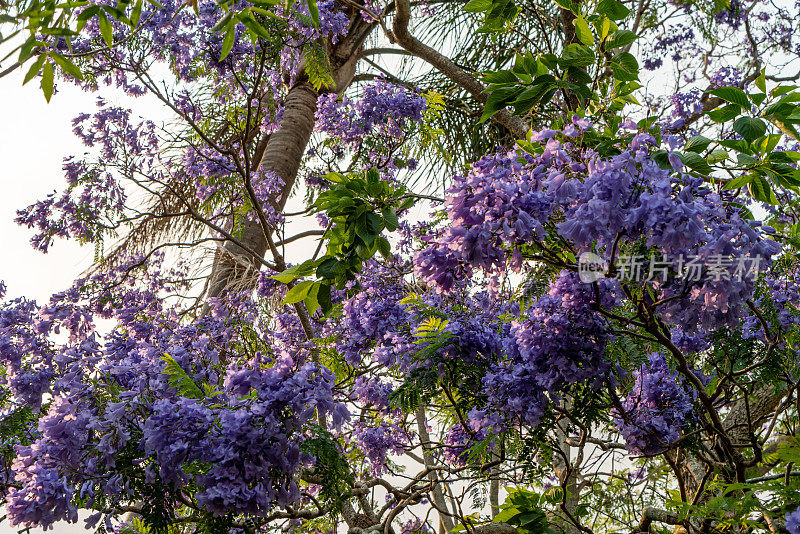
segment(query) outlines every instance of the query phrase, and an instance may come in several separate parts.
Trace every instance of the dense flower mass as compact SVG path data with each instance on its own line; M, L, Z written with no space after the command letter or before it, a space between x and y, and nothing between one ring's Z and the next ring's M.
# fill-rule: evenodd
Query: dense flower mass
M9 18L19 3L0 2L0 23L32 31L19 56L49 98L64 81L86 90L109 87L164 103L172 119L155 124L100 97L96 111L76 116L72 130L88 152L64 160L65 190L18 212L17 223L34 230L33 246L46 252L57 237L95 245L96 264L71 287L42 303L0 295L0 501L11 525L24 529L77 521L87 509L86 527L120 534L293 532L312 534L486 530L485 517L533 532L664 530L664 517L690 531L781 529L800 534L800 492L792 481L800 334L800 284L797 269L800 96L787 69L800 57L796 26L800 2L652 0L632 9L632 1L575 2L574 39L568 37L570 2L532 3L519 11L511 3L469 2L439 20L427 2L339 1L99 0L95 2L32 3L28 12ZM674 88L656 90L644 73L675 66ZM640 506L672 504L681 497L690 515L651 514ZM552 35L541 31L554 12L566 17ZM724 520L692 514L724 508ZM749 479L758 462L773 471Z
M648 363L642 365L639 370L634 372L635 382L628 396L624 399L621 413L615 410L615 421L631 453L642 455L654 455L663 452L680 438L685 427L694 421L693 406L695 392L688 390L681 376L669 368L663 355L659 353L648 355Z
M302 465L313 465L314 458L301 452L305 426L312 421L329 420L333 428L339 427L350 417L344 405L333 400L333 374L312 363L295 363L291 357L257 354L245 362L235 352L247 331L247 316L252 313L246 301L232 302L193 324L181 324L170 309L163 308L153 293L126 290L107 295L114 304L102 314L115 319L119 326L102 339L92 334L59 347L46 342L46 333L68 324L69 316L51 313L24 299L5 304L0 314L2 358L9 371L8 384L17 401L14 410L37 409L45 392L53 396L30 445L18 445L12 472L18 486L7 494L11 524L49 526L57 520L76 521L75 496L92 501L101 497L118 501L131 498L140 472L125 462L141 465L147 483L163 488L162 498L171 499L188 483L200 488L193 497L202 509L222 516L233 511L262 517L274 506L285 506L300 498L294 474ZM38 367L28 371L27 366L38 360Z
M484 157L465 177L458 177L450 192L446 209L451 225L427 238L431 245L415 255L416 274L447 292L458 279L468 278L476 268L497 280L508 268L519 269L525 256L533 253L550 261L558 261L544 241L555 233L571 245L576 254L593 251L610 262L617 262L629 246L643 239L651 254L625 257L639 259L639 267L629 265L617 276L653 280L661 302L659 313L672 324L684 326L690 334L696 326L709 330L721 324L730 324L747 312L745 302L753 293L758 274L781 249L756 222L747 221L724 204L720 196L707 189L701 179L661 169L648 155L656 140L648 134L635 134L629 151L607 158L578 146L580 132L590 126L578 118L560 134L551 129L533 134L542 144L540 151L532 155L513 153ZM662 278L647 269L662 258L700 261L701 274L688 295L679 276L684 270ZM716 258L717 264L714 277L708 264ZM563 222L552 223L556 213Z

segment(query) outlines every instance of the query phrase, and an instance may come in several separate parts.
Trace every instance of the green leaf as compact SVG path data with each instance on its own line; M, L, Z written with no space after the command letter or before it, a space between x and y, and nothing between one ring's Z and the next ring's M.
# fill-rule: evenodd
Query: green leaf
M758 152L762 154L767 154L771 153L783 136L780 134L770 134L765 136L753 144L758 148Z
M223 31L223 29L227 27L230 21L234 15L234 11L229 11L211 28L211 32L216 33Z
M747 141L751 142L760 137L766 132L766 125L762 120L749 117L741 117L734 122L733 129Z
M751 147L746 141L739 139L730 139L726 140L719 141L719 144L727 148L743 153L748 154L752 153Z
M776 97L783 95L797 89L797 86L791 85L780 85L776 87L771 90L771 96Z
M319 28L320 22L319 12L316 0L307 0L307 3L312 20L314 23L315 27Z
M499 87L490 94L484 107L484 111L478 123L484 122L500 110L504 108L508 103L515 99L521 91L521 88L507 87Z
M132 10L130 17L131 24L134 28L137 26L140 19L142 10L143 4L142 0L137 0Z
M483 82L491 84L497 84L518 83L518 78L512 71L508 70L500 70L486 73L483 77Z
M622 81L633 81L638 80L639 64L633 55L627 52L623 52L614 56L609 63L613 74L616 79Z
M364 242L368 247L372 244L383 228L383 221L381 217L374 213L370 212L361 216L356 222L356 233Z
M755 175L748 185L749 191L755 200L773 205L778 203L777 199L768 181L762 176Z
M388 231L393 232L398 228L399 223L397 215L395 211L390 209L386 209L382 211L383 221L384 225Z
M271 276L269 277L282 283L287 284L301 277L311 274L315 269L317 262L308 261L288 268L282 272L276 275Z
M579 17L575 19L574 24L576 34L580 41L586 45L592 45L594 41L593 35L587 21L583 17L579 16Z
M756 78L755 83L756 87L764 93L766 93L766 87L765 74L762 70L762 72L758 78Z
M463 7L464 11L475 13L480 13L488 11L492 6L492 0L471 0Z
M565 48L558 62L565 66L588 66L594 63L595 55L593 51L588 47L576 43L572 43Z
M706 159L709 164L715 164L729 159L729 155L727 151L721 148L717 148L708 155Z
M746 94L741 89L734 87L721 87L707 92L708 93L730 103L735 104L744 109L750 109L750 102Z
M683 149L689 152L701 153L707 148L712 141L709 139L701 135L699 135L691 138L685 145Z
M733 178L725 183L724 189L737 189L746 185L750 183L757 175L753 173L743 175Z
M580 12L575 4L572 0L553 0L558 6L571 12L577 16Z
M316 277L329 279L337 277L335 276L340 273L339 267L340 261L333 257L331 257L326 259L317 267L316 273Z
M54 73L53 64L48 61L43 64L42 73L41 87L45 97L48 104L52 96L54 88Z
M578 67L567 67L567 77L572 80L584 84L591 84L593 81L592 77L587 73L585 69Z
M691 152L686 152L679 155L684 164L688 166L691 169L705 175L710 175L713 171L704 158L703 158L698 154Z
M612 34L606 44L606 49L620 48L624 47L634 42L639 37L634 32L622 29L624 30L619 30Z
M111 47L113 44L113 38L112 25L103 11L98 14L98 24L102 37L105 42L107 46Z
M384 236L379 236L377 239L377 246L378 250L383 257L388 260L392 257L391 251L391 247L389 242Z
M597 13L604 15L613 20L620 20L625 18L630 14L630 10L623 4L617 0L600 0L596 9Z
M318 302L324 313L328 312L332 309L331 292L331 285L325 284L320 284L316 297Z
M596 29L599 36L601 40L605 40L609 34L611 30L611 22L609 18L605 16L600 16L594 23Z
M236 22L229 23L225 36L223 40L222 47L220 55L220 61L224 60L228 55L232 49L234 43L235 37L235 30L236 24Z
M709 118L714 122L723 123L733 119L741 113L741 107L735 104L729 104L721 108L716 109L708 113Z
M313 281L306 280L294 285L288 292L282 303L283 304L294 304L306 299L314 283Z
M49 55L54 59L55 63L59 65L64 71L75 78L79 80L83 79L83 75L79 68L76 66L67 58L56 53L52 53Z
M321 306L318 300L318 293L321 286L320 282L314 282L311 286L309 291L308 291L307 295L303 301L309 314L311 315L315 313Z
M28 83L32 79L40 72L43 65L46 59L47 55L45 54L40 54L36 60L31 66L26 75L23 81L23 85Z
M766 94L764 93L756 93L754 94L748 94L748 96L753 103L757 106L760 106L766 98Z

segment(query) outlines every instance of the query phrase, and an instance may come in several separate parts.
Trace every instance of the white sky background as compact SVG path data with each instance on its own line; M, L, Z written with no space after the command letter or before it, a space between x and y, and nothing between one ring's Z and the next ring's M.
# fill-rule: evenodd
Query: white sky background
M57 239L46 255L31 248L29 240L35 232L15 223L16 212L56 191L60 194L66 185L62 168L64 156L83 154L87 149L72 132L72 119L82 112L92 113L96 108L96 100L101 94L108 102L133 109L135 114L154 120L168 117L164 109L146 96L135 100L120 92L111 91L105 88L95 93L84 91L68 83L56 83L58 91L47 104L36 78L23 87L22 83L28 64L0 80L0 179L3 183L0 198L0 279L6 283L9 297L23 296L45 303L53 293L68 288L77 275L92 264L95 247L88 245L82 247L73 241Z

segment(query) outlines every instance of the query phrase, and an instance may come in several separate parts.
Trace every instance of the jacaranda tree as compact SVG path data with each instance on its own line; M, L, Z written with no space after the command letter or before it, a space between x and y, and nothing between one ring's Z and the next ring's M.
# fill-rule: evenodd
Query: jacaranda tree
M154 533L245 532L536 534L546 532L800 533L799 343L800 126L800 3L780 0L341 0L20 0L0 3L4 75L19 69L50 99L63 83L98 92L98 108L79 114L72 125L88 152L64 159L65 190L17 212L17 222L33 230L32 247L44 253L56 238L77 240L97 250L93 269L45 303L10 297L0 303L0 486L5 524L20 529L80 521L102 532ZM175 119L159 126L102 98L116 91L158 98Z

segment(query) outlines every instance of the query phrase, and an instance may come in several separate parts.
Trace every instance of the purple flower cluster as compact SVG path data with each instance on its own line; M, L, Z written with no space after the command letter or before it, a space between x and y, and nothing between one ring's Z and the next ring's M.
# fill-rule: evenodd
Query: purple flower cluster
M677 441L681 436L683 429L695 419L692 405L697 392L687 390L681 376L675 371L671 371L663 354L655 353L648 356L648 363L641 366L639 370L634 372L635 380L633 387L623 402L623 413L614 410L615 422L626 441L629 451L634 454L651 456L662 453Z
M386 81L379 80L364 87L359 99L353 100L346 96L340 97L335 93L326 93L319 97L316 115L318 128L335 139L339 139L347 146L354 147L361 144L365 136L381 136L387 139L401 139L405 137L408 124L421 121L428 102L422 95Z
M798 509L793 512L787 513L785 517L785 527L789 534L800 534L800 506Z
M365 452L370 463L370 472L372 476L379 476L387 470L387 456L391 453L398 455L403 453L409 443L408 437L400 426L389 422L381 422L375 425L364 424L359 422L354 426L353 433L357 445Z
M467 465L471 448L480 443L488 436L487 432L483 429L471 433L461 424L456 424L447 431L444 438L443 454L446 461L454 466L462 467Z
M445 208L450 225L423 238L430 245L415 254L415 274L446 293L478 269L491 277L504 274L508 268L517 269L524 263L523 251L534 249L546 257L552 254L542 237L556 233L574 248L576 254L592 251L611 261L629 245L643 240L655 256L711 258L759 258L762 271L781 248L755 222L743 220L737 212L726 207L721 197L705 187L702 179L663 170L650 157L649 152L656 141L647 133L634 134L629 149L607 159L576 145L574 140L587 125L576 123L559 132L550 129L533 134L541 142L541 152L534 156L512 153L483 157L465 177L456 177L454 186L449 190ZM748 314L745 303L754 291L753 277L732 277L736 265L729 265L727 275L698 280L688 293L677 276L654 284L659 293L659 313L673 325L696 325L709 330Z
M119 274L100 275L57 297L45 309L23 299L4 304L0 314L0 356L9 372L6 377L19 405L40 406L43 392L53 395L29 446L18 446L11 471L18 487L7 492L9 520L15 525L48 527L57 520L76 521L75 500L78 496L91 507L95 502L127 502L135 498L135 488L145 483L163 488L165 506L179 506L178 499L192 498L199 508L220 516L234 512L264 517L274 506L285 506L300 498L294 475L301 466L313 464L316 459L300 452L308 425L326 419L334 429L342 426L350 417L345 405L334 400L334 375L323 367L289 358L281 344L291 336L286 329L273 332L254 330L254 305L245 298L213 303L211 314L184 324L173 310L165 308L154 292L114 281ZM117 328L99 340L84 324L95 313L115 321ZM46 337L61 326L74 335L63 345L49 342ZM247 352L242 335L251 342L261 335L262 352ZM86 291L100 283L115 290ZM90 317L74 323L73 310ZM125 469L131 460L143 469ZM158 277L154 264L148 271Z
M526 309L525 317L511 322L509 335L505 341L505 352L509 357L492 366L483 379L484 392L488 398L486 408L474 410L470 415L474 429L492 428L499 429L515 421L536 427L547 406L548 395L555 396L575 383L588 383L600 387L612 367L604 357L605 348L612 339L605 321L594 309L597 303L591 287L579 281L576 274L563 271L551 285L549 292L541 296ZM604 307L614 307L616 300L611 283L600 287L601 303Z

